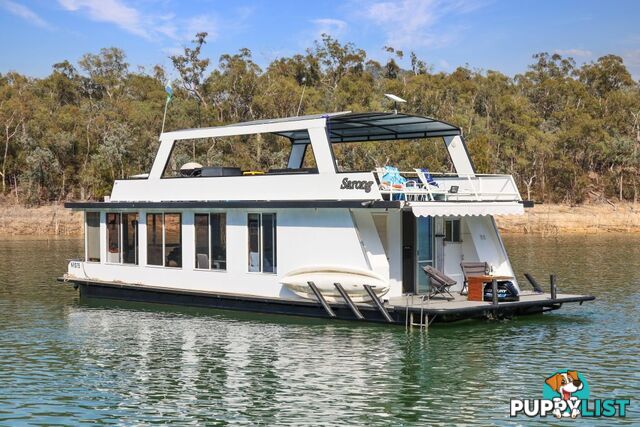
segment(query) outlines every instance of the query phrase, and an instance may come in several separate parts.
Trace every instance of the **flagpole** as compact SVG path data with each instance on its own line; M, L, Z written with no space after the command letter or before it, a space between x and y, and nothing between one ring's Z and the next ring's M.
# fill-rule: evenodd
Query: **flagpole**
M164 131L165 123L167 111L168 106L170 98L168 96L167 99L165 103L163 118L162 124L161 135Z
M164 130L168 105L171 100L173 96L173 90L170 83L168 83L165 87L165 91L167 94L167 96L165 104L163 118L162 123L161 134L164 133Z

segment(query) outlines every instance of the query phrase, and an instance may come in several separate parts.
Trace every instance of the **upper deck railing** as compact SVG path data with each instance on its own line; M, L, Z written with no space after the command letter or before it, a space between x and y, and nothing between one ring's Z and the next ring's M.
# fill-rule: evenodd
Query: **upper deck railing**
M431 173L431 183L418 171L399 171L400 175L407 180L405 184L391 184L381 179L386 171L380 170L372 171L377 179L382 197L389 200L403 200L417 202L442 201L522 201L521 197L512 175L490 174L479 174Z

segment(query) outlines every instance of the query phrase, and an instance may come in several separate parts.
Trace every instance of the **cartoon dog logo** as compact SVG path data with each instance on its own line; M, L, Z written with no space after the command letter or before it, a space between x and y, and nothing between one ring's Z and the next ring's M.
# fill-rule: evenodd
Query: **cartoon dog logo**
M578 399L572 394L582 389L584 385L579 376L577 371L567 371L564 373L558 373L546 379L546 384L554 391L560 395L560 397L555 397L554 400L574 401ZM580 409L574 409L570 412L561 413L559 409L556 409L553 413L558 418L571 416L571 418L576 418L580 413Z

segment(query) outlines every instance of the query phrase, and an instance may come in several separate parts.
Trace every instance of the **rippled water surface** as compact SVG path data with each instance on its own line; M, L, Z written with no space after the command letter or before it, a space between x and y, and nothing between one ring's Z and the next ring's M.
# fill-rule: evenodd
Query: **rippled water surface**
M80 301L71 286L59 284L53 279L65 270L66 259L79 255L79 241L0 241L0 424L117 424L138 425L173 422L196 425L211 423L412 425L416 424L511 424L508 413L510 398L540 398L544 379L558 369L571 368L580 371L590 384L592 398L632 398L628 418L600 422L638 424L640 417L639 307L640 303L640 236L603 236L548 238L513 236L505 239L518 272L531 271L540 281L551 271L558 273L561 292L592 293L598 300L581 306L571 305L550 314L497 322L469 322L433 327L426 333L406 332L403 327L371 326L352 323L111 302Z

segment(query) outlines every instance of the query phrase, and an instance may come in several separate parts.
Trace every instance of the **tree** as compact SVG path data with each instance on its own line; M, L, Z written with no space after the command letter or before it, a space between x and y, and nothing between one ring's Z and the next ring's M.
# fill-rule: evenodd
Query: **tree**
M576 203L588 198L637 200L640 177L640 85L633 80L620 56L608 55L578 67L572 58L542 52L535 55L527 71L513 78L494 70L478 70L466 65L449 72L435 72L412 51L407 69L403 65L404 54L391 47L383 48L388 57L380 63L367 57L366 51L325 34L306 51L275 59L262 70L248 48L222 55L211 71L203 50L207 33L199 33L183 54L170 57L181 80L176 86L166 127L174 129L225 124L247 120L346 110L359 111L387 111L391 108L382 95L391 92L408 100L401 111L447 121L461 127L478 172L513 174L521 191L530 199ZM3 196L13 191L22 202L42 203L69 198L99 198L110 193L113 180L149 170L158 144L168 73L161 67L130 69L123 51L114 47L83 55L77 64L66 60L54 64L49 76L31 79L17 73L0 74L0 173ZM176 164L198 157L211 164L243 164L262 171L283 163L290 147L269 134L249 140L240 138L235 145L223 139L209 139L204 150L197 151L192 145L177 151ZM428 167L433 171L451 171L451 165L441 140L412 145L401 141L387 145L371 142L350 149L346 143L339 146L344 162L357 168L394 162L401 167Z
M10 147L11 143L16 137L19 131L23 126L29 115L30 101L30 93L31 82L24 77L16 73L8 73L4 79L4 83L0 88L0 123L2 126L3 139L4 145L2 161L2 169L0 173L2 180L2 193L6 193L8 176L7 168L11 154Z
M85 54L79 62L80 67L88 74L90 79L104 91L110 100L121 93L124 87L123 83L128 72L128 65L125 53L119 48L112 47L101 49L99 54ZM67 68L63 62L63 68Z
M196 34L195 39L191 42L194 44L194 48L184 47L184 55L173 55L169 57L180 76L182 85L186 91L196 97L201 104L207 109L208 106L202 89L204 74L209 64L209 59L200 58L202 46L206 43L207 32L201 32Z

